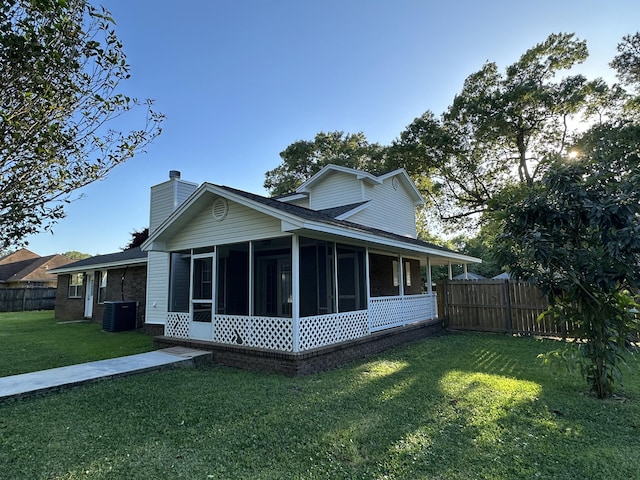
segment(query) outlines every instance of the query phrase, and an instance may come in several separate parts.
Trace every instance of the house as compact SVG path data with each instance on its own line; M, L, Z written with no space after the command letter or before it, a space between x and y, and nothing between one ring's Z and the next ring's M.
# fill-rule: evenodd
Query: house
M57 281L56 275L51 271L55 268L72 262L73 260L63 255L56 254L43 257L27 249L24 248L0 258L0 288L15 288L56 287Z
M297 374L323 369L432 332L441 327L431 280L432 265L476 263L481 260L416 239L415 211L425 201L403 168L380 176L329 164L289 195L269 198L209 182L199 185L181 180L179 171L171 171L169 180L151 188L150 236L141 249L148 252L145 325L162 335L155 340L158 345L183 345L212 350L217 363Z
M88 319L101 322L103 317L105 302L126 300L137 302L137 326L142 326L144 321L147 273L147 254L138 247L121 252L94 256L74 262L54 270L58 277L58 286L56 294L55 311L55 318L62 320L71 320Z
M454 280L484 280L487 278L479 274L472 272L466 272L461 274L460 274L452 278Z

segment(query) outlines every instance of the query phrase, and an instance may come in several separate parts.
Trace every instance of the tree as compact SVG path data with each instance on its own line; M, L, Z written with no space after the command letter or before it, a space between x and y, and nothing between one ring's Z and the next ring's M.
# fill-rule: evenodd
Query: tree
M601 398L609 397L621 376L620 363L624 361L624 352L630 348L630 336L639 331L635 297L640 286L640 192L637 187L640 181L640 126L608 124L595 127L585 134L578 145L582 153L578 160L572 161L557 155L540 183L530 188L529 194L506 209L503 218L503 231L497 242L498 257L518 277L531 279L547 294L550 302L549 313L560 322L572 322L573 334L585 342L577 344L582 355L580 362L592 390Z
M489 210L500 210L504 204L500 195L504 189L519 185L532 186L546 170L544 159L550 154L564 152L572 137L568 121L571 117L592 112L587 109L590 101L609 99L609 89L601 80L589 82L582 75L571 75L558 80L558 74L585 60L588 55L586 43L575 38L573 34L552 34L543 42L526 51L515 64L508 66L502 74L495 63L489 62L465 80L461 93L456 96L448 110L438 119L430 111L416 119L401 133L394 146L406 152L405 161L412 165L408 170L432 173L433 188L431 193L444 221L454 221L480 215Z
M129 68L122 46L113 29L114 22L107 11L94 8L84 0L7 0L0 5L0 140L0 248L23 243L24 236L50 227L65 215L64 204L75 190L106 176L110 170L138 153L161 132L162 115L151 110L151 101L146 101L146 120L141 129L123 133L108 128L109 122L140 106L140 102L119 92L120 83L129 77Z
M129 250L140 246L148 239L149 233L149 228L145 226L145 228L131 232L132 237L130 242L122 250Z
M347 134L341 131L327 132L319 132L312 141L299 140L288 146L280 155L282 163L274 169L266 172L264 186L272 195L279 195L293 191L306 180L318 172L326 165L333 164L367 171L371 173L380 173L383 168L384 146L369 143L363 133Z
M63 255L71 259L78 260L79 260L91 257L91 255L77 251L68 251L62 254Z

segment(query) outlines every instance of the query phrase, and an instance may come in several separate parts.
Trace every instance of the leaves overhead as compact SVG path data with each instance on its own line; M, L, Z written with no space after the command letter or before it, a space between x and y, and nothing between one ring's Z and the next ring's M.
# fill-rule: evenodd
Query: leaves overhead
M105 9L98 10L83 0L7 0L0 5L0 162L0 248L22 243L25 236L49 227L64 215L64 203L73 191L107 175L110 170L138 153L161 132L162 115L151 110L151 101L146 102L146 115L141 128L124 133L109 128L110 122L142 104L118 91L121 82L130 76L122 45L113 29L114 21Z

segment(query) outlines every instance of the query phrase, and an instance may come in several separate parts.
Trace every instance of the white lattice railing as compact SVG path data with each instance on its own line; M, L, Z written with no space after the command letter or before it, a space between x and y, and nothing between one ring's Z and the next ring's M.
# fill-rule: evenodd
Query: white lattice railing
M420 295L377 297L373 297L369 299L369 328L371 332L403 325L419 321L433 319L437 317L437 307L435 294L424 294Z
M355 311L306 317L299 318L299 351L303 351L348 340L364 337L369 334L368 323L368 313L366 309L359 311Z
M416 322L437 318L436 294L425 294L400 297L374 297L369 299L369 310L355 311L299 318L298 343L297 351L304 351L366 336L372 332ZM240 345L277 351L292 352L294 348L293 322L292 318L214 315L212 327L212 341L223 344ZM164 335L176 338L189 338L190 320L189 313L170 312L167 317Z
M167 316L167 321L165 327L165 335L169 337L178 338L189 338L190 313L174 312L169 312Z
M271 317L258 317L223 315L214 315L213 342L238 345L288 352L293 351L293 324L291 318Z

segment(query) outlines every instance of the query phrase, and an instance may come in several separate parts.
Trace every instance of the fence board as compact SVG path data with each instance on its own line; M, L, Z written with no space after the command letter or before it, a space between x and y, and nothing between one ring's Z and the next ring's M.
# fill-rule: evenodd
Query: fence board
M458 330L470 330L491 332L548 335L559 335L563 333L561 328L550 318L545 318L541 323L537 319L539 314L547 310L548 306L547 300L537 287L527 283L498 280L477 280L471 281L463 280L455 281L451 280L438 284L438 294L444 301L439 302L442 307L439 313L444 317L447 328Z
M32 288L0 288L0 312L28 311L35 310L53 310L55 306L56 288L42 287L34 287Z

